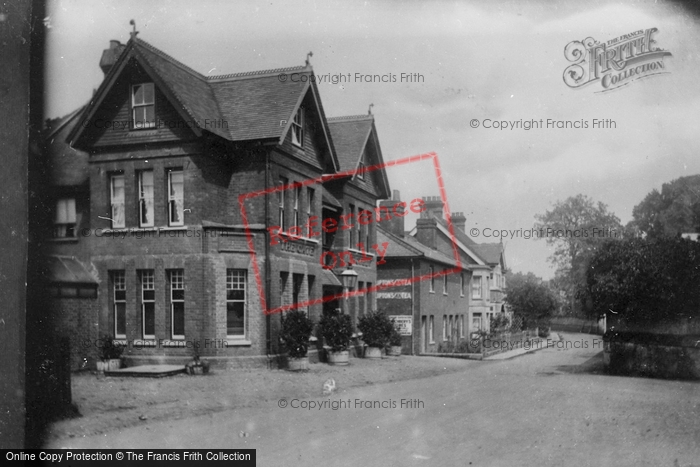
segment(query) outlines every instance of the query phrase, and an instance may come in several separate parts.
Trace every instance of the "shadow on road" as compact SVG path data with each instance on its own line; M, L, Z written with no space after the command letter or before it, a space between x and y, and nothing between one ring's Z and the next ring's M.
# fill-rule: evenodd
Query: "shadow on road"
M576 374L607 374L603 361L603 350L581 364L577 365L561 365L555 367L556 371L563 373Z

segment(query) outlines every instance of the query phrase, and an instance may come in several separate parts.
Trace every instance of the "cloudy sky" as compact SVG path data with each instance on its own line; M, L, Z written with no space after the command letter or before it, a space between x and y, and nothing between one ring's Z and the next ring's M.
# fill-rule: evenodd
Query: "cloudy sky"
M47 118L64 115L87 102L103 78L98 62L110 39L128 41L132 17L136 22L140 37L203 74L220 74L303 65L307 52L313 51L311 62L317 75L352 74L350 82L318 85L327 116L365 114L371 102L385 160L436 151L442 168L450 210L466 212L467 228L516 230L532 228L535 214L545 212L555 202L580 193L605 203L625 223L631 219L632 208L652 189L680 176L700 173L700 139L696 128L700 117L700 52L700 23L682 7L662 1L526 1L402 2L396 1L324 2L117 1L49 1ZM669 73L637 81L612 92L600 93L600 83L573 90L561 78L568 63L563 50L569 42L590 37L603 42L629 33L656 27L655 45L673 54L663 60ZM530 271L549 279L554 273L547 261L550 251L543 240L505 238L508 266L515 271ZM417 164L389 170L390 185L406 200L438 193L432 166ZM588 121L589 129L500 130L483 128L484 120L553 120ZM355 73L396 76L396 82L354 82ZM617 128L591 129L593 119L614 119ZM400 82L400 73L419 73L423 82ZM482 231L476 242L499 241L484 236ZM469 126L472 119L480 120L478 129Z

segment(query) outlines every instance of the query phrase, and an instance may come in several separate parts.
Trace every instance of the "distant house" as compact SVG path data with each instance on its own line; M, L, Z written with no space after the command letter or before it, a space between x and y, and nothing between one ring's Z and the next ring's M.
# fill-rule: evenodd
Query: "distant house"
M411 336L404 338L404 346L410 346L413 353L436 352L441 343L466 339L473 332L488 329L488 320L492 314L502 312L502 294L503 281L491 286L491 277L502 276L505 260L496 260L492 245L481 248L464 233L465 217L460 213L453 214L454 238L450 233L448 225L443 216L443 203L439 197L424 197L425 210L417 220L415 229L405 233L403 217L396 218L381 226L378 241L385 241L389 243L385 264L378 264L379 284L392 285L377 294L378 307L393 316L401 315L410 316ZM400 201L398 191L394 191L393 200L382 201L380 205L389 205ZM455 259L455 246L460 262ZM489 261L480 255L489 254ZM492 303L492 296L501 301ZM399 282L408 279L406 283Z
M127 346L128 363L184 362L198 354L225 365L266 365L282 351L279 342L280 313L264 314L264 310L286 310L299 305L317 322L324 307L342 307L354 317L376 307L373 295L346 301L329 300L343 291L337 276L343 263L324 265L324 252L348 251L355 259L359 288L376 284L376 256L367 261L358 243L376 244L376 228L351 221L391 193L384 170L342 175L342 170L383 163L373 116L327 118L310 66L205 77L134 35L126 45L112 40L100 63L106 77L88 105L53 125L47 140L57 199L53 245L56 300L75 317L66 320L76 362L95 357L79 347L82 326L88 327L90 340L106 333ZM348 227L327 235L313 222L343 216ZM304 79L279 81L279 73L296 74ZM246 195L244 220L239 196Z

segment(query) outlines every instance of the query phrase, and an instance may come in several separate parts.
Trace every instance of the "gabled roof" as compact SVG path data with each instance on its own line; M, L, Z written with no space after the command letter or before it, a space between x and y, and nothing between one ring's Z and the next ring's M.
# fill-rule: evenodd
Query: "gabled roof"
M378 160L365 164L369 166L380 165L384 162L380 147L373 116L369 114L365 115L330 117L328 121L334 144L342 172L358 170L364 153L369 144L373 145ZM390 197L390 191L386 170L372 170L368 173L379 173L380 191L380 197L384 199Z
M499 264L503 261L503 267L505 270L505 261L504 248L502 243L480 243L482 244L477 244L473 247L478 253L487 263L491 265L495 265Z
M357 169L362 155L369 139L373 124L374 118L370 115L361 115L357 116L331 117L328 121L340 164L340 171L348 171Z
M456 260L438 251L432 249L422 244L412 236L399 237L381 227L377 228L377 238L378 244L388 243L386 257L402 257L406 258L419 257L452 267L457 267L457 262ZM469 270L470 266L460 262L461 269Z
M268 139L281 143L290 129L293 117L309 91L319 116L332 165L337 170L339 165L316 86L313 71L310 65L305 66L214 76L204 76L139 38L132 38L102 83L82 116L82 122L92 118L111 87L131 59L136 60L186 120L195 122L193 129L198 136L204 130L231 141L240 141ZM72 142L78 141L84 126L79 125L69 136ZM281 73L290 78L293 74L297 79L280 80ZM217 120L226 124L219 125L211 123Z
M471 239L468 235L455 226L453 224L454 236L454 240L457 245L457 247L474 260L479 265L484 266L488 263L479 253L476 248L478 244ZM443 219L433 217L432 220L434 220L438 230L452 242L453 238L450 234L447 222ZM413 237L417 234L417 229L415 226L408 234Z
M47 159L49 169L51 184L55 186L79 186L87 183L89 175L88 170L88 161L89 155L85 152L74 148L66 143L67 136L74 128L84 107L82 107L61 118L53 120L45 138Z

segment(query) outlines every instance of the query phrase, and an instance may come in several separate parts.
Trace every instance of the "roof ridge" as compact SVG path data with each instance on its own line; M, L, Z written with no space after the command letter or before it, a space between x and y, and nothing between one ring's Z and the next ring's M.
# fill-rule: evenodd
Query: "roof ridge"
M135 39L136 43L140 44L149 49L150 51L159 55L163 58L166 59L175 65L187 72L194 75L199 79L206 80L205 76L166 53L147 42L137 37Z
M312 69L304 65L298 66L281 68L262 70L244 72L232 73L220 75L205 76L206 81L222 80L226 80L240 78L256 77L259 75L263 75L293 71L313 71Z
M352 115L350 116L345 116L327 117L326 121L332 121L351 120L372 119L374 118L373 115Z

